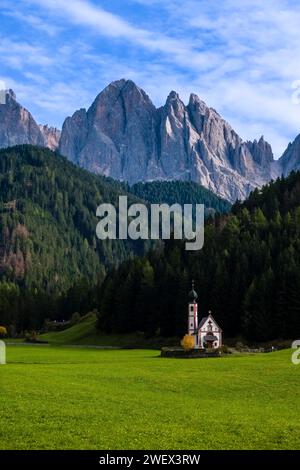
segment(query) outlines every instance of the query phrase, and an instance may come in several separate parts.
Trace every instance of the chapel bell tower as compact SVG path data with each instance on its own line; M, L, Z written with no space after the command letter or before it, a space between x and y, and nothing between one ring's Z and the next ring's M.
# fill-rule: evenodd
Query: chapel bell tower
M192 289L189 294L188 315L188 334L192 336L195 336L195 348L198 348L198 315L198 306L197 302L198 296L195 290L194 289L194 279L192 282Z

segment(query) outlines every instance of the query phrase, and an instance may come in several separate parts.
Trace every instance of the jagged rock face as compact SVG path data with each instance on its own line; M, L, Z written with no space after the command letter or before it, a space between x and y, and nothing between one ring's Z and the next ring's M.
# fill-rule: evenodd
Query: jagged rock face
M265 141L263 136L262 136L259 141L255 140L252 142L248 141L247 146L249 150L252 155L254 160L257 164L262 165L270 163L274 160L272 149L269 143Z
M74 114L71 118L67 118L63 126L60 144L60 152L82 166L92 171L111 176L115 178L136 181L143 180L151 167L155 166L157 154L157 141L156 137L157 117L156 109L146 94L130 81L120 80L111 84L101 93L97 97L88 111L82 109Z
M190 98L189 104L185 106L176 92L172 91L163 107L156 109L148 96L130 80L120 80L109 85L104 91L100 93L88 111L82 110L76 112L71 118L67 118L63 126L59 149L61 153L76 163L92 171L130 182L164 179L170 180L174 179L191 180L199 183L231 201L245 198L252 189L270 180L274 172L272 148L262 138L258 141L245 143L230 126L216 111L210 108L193 93Z
M189 176L186 171L189 166L189 155L191 148L190 144L193 136L188 135L194 130L191 129L186 108L179 98L176 92L172 91L168 97L165 106L161 109L160 140L160 150L159 161L164 175L169 178L172 174L177 179L185 179Z
M44 138L43 134L30 113L16 101L16 97L13 91L10 90L6 92L6 97L5 104L0 104L0 148L4 148L10 146L22 144L29 144L41 146L44 146Z
M80 152L84 145L87 139L88 127L87 122L86 109L81 109L76 111L72 117L68 117L64 122L59 145L59 149L62 154L68 156L69 159L75 163L79 164L79 156Z
M3 104L0 104L0 148L3 148L15 145L30 144L50 148L52 151L58 148L61 133L58 129L51 127L38 125L30 113L17 102L15 94L12 89L4 92L5 97Z
M197 95L191 94L187 107L174 90L170 93L164 106L157 109L143 90L137 87L132 81L123 79L112 83L99 94L88 111L81 109L65 120L62 131L51 127L37 125L31 114L18 103L12 90L6 91L6 103L0 105L0 148L21 144L30 144L48 147L53 150L59 147L59 151L75 163L91 171L131 183L161 179L170 180L178 179L197 182L228 200L244 199L254 187L259 187L282 174L287 175L293 170L300 170L300 135L287 149L281 159L274 161L271 146L261 137L259 141L244 142L225 120L213 109L208 107Z
M39 125L39 127L43 135L44 139L44 146L52 150L56 150L58 147L61 134L60 130L54 127L50 127L47 125Z
M300 170L300 135L298 135L298 136L293 143L290 143L288 147L281 158L280 157L279 164L281 165L282 173L284 176L288 176L288 175L291 171L296 170L294 171Z

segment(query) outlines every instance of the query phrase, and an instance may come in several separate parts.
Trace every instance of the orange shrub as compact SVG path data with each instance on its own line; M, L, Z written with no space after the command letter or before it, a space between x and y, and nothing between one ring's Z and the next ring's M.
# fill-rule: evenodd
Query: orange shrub
M7 335L7 331L6 327L2 326L0 326L0 337L5 337Z
M182 340L181 343L181 345L185 351L188 351L194 349L195 345L195 337L191 335L185 335Z

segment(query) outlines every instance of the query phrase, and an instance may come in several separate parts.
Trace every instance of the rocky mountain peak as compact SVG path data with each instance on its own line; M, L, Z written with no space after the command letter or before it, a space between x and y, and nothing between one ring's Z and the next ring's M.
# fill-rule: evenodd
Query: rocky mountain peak
M131 80L121 79L110 84L99 94L87 112L81 110L65 121L60 142L60 152L89 170L108 175L131 183L156 179L179 179L196 181L220 195L230 200L243 199L255 186L263 184L270 177L273 158L271 147L263 140L245 143L231 127L214 109L210 108L195 94L191 94L188 105L184 104L175 90L170 92L163 107L156 109L148 95Z
M286 150L282 156L279 160L279 163L281 167L283 176L287 176L291 171L299 171L300 169L300 133L293 142L289 144Z
M39 125L39 127L44 137L45 143L44 142L45 147L46 147L52 150L56 150L58 147L61 134L61 131L57 128L46 125Z
M38 126L30 113L17 102L13 89L6 92L6 103L0 106L0 147L27 143L56 149L59 141L59 151L75 163L91 171L132 183L159 179L172 180L178 179L197 182L228 200L244 199L252 190L283 174L287 175L292 169L300 169L300 136L290 145L280 160L275 162L270 144L262 137L257 140L245 142L222 117L195 94L191 94L186 106L176 91L170 92L164 105L157 109L147 94L132 81L123 78L108 85L96 98L88 110L81 108L65 120L61 134L59 130L48 126Z
M171 91L168 96L165 105L162 110L163 120L167 123L167 127L169 127L169 131L167 128L167 132L170 134L171 133L170 129L173 125L173 131L175 127L181 127L184 123L186 115L186 109L184 104L181 100L177 92Z
M5 103L0 105L0 148L8 147L13 145L24 144L29 144L41 146L45 145L44 137L39 127L30 113L16 101L16 95L12 89L6 91L6 98Z
M181 101L179 95L176 91L172 90L169 94L167 98L166 103L168 103L174 101Z
M171 91L168 96L165 104L164 109L168 111L169 113L172 108L174 110L175 114L179 112L183 113L185 110L185 106L179 95L176 91Z
M153 106L151 101L147 94L131 80L121 79L110 83L95 99L94 104L96 107L100 102L100 106L104 101L109 100L113 105L113 100L119 101L123 99L129 101L129 100L134 101L136 105L139 102L145 102L150 104Z
M12 101L15 102L17 101L15 92L11 89L7 89L9 90L5 90L5 92L7 103Z
M204 101L199 98L199 96L193 93L190 96L188 106L189 109L194 110L196 109L200 114L204 115L210 112L211 110L206 104Z
M28 110L26 109L18 103L15 92L11 89L5 91L5 102L0 107L0 148L2 148L22 144L30 144L45 147L55 150L59 146L60 132L58 129L51 127L38 125Z
M260 165L266 165L274 161L274 157L271 145L267 142L265 141L264 136L261 136L259 140L257 142L256 138L253 142L249 141L246 144L253 157L254 161Z

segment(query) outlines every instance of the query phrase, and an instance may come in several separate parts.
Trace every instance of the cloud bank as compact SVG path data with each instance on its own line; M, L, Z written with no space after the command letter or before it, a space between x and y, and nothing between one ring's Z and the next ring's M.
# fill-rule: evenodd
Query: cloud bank
M0 34L1 71L0 78L16 91L19 98L33 113L39 121L61 126L64 117L79 108L89 106L98 92L111 81L124 77L134 79L139 86L143 87L157 105L162 105L171 88L177 90L185 102L193 91L226 118L244 139L255 139L262 134L271 142L276 156L280 156L287 145L300 131L300 106L293 98L293 83L300 79L300 33L300 4L292 0L268 0L264 2L253 0L225 0L222 4L205 0L130 0L126 2L107 0L100 1L74 0L68 2L61 0L19 0L17 9L4 0L0 8L2 30Z

